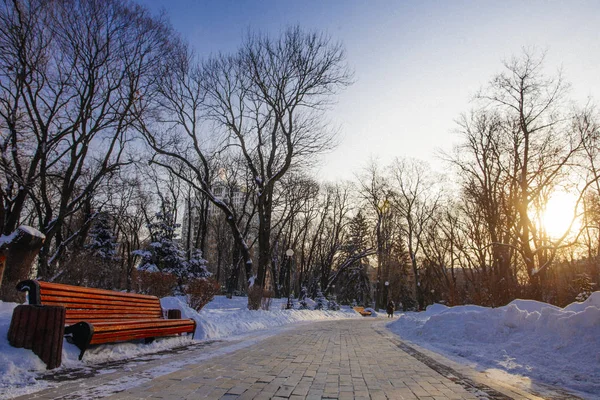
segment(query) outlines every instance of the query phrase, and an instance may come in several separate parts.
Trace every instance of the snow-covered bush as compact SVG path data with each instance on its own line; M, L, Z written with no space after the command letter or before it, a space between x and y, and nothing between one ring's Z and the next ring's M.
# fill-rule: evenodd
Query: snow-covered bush
M327 305L327 309L333 311L338 311L340 310L340 306L339 305L334 299L329 299Z

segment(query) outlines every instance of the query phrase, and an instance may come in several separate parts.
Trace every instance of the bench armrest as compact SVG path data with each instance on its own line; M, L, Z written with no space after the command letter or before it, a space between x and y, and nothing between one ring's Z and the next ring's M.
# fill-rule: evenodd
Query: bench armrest
M37 280L24 280L17 284L16 289L21 292L28 292L28 305L41 305L40 286Z

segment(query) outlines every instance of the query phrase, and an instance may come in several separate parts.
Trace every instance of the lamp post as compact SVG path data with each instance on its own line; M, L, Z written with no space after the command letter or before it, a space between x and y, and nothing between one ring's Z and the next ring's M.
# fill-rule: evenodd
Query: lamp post
M377 307L379 306L380 298L379 300L380 292L379 285L379 281L378 279L375 283L374 297L373 302L373 308L378 309Z
M389 302L388 295L389 297L389 281L385 281L384 286L385 284L385 302L384 306L387 307L387 305Z
M337 301L337 297L335 293L335 284L332 284L331 287L331 298L333 301Z
M287 249L285 253L288 258L288 294L287 292L288 298L286 308L286 309L290 309L292 308L291 295L291 269L292 257L294 253L293 249Z

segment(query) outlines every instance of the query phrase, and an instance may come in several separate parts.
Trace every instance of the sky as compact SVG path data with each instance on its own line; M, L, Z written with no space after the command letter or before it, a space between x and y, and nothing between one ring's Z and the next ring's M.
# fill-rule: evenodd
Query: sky
M288 26L298 25L307 30L324 31L345 45L349 65L355 75L355 83L340 94L327 117L340 132L339 147L322 157L316 169L319 177L325 180L353 179L373 158L384 166L396 157L411 157L427 161L436 170L442 172L445 166L439 157L440 151L450 152L460 138L456 131L456 119L473 106L470 102L475 92L502 70L502 60L521 54L523 47L546 51L546 72L552 75L561 67L566 79L572 84L571 98L581 105L591 98L600 99L600 6L600 1L434 1L278 0L249 1L243 0L200 1L188 0L138 0L154 12L166 11L174 28L186 38L201 57L236 51L248 29L277 35Z

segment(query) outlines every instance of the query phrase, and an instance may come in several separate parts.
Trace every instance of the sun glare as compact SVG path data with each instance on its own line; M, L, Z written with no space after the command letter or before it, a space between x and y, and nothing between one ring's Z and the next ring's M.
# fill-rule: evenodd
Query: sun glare
M555 192L550 198L549 200L542 218L543 224L548 234L553 238L559 238L568 230L572 220L577 199L571 194L564 192ZM571 228L571 232L577 229L579 222L576 220Z

